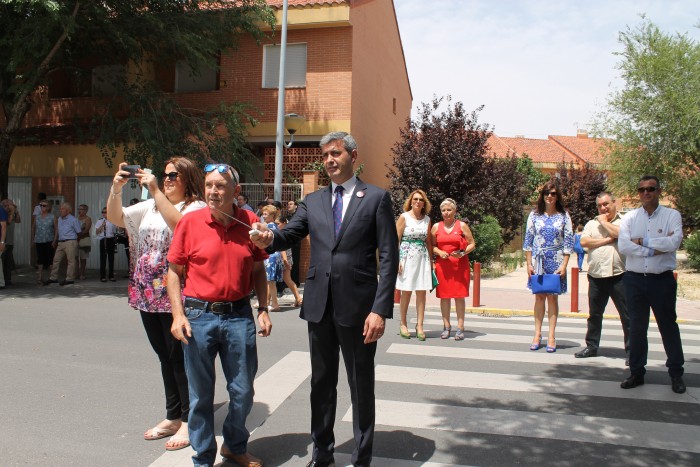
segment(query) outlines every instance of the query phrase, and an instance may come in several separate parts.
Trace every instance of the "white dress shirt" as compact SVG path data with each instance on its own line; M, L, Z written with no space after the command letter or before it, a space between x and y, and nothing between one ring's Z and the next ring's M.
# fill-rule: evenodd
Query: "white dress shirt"
M350 179L345 182L341 184L343 186L344 190L342 198L343 200L342 218L344 218L346 212L348 207L357 183L357 178L353 175ZM332 183L331 186L332 197L331 202L332 207L335 203L335 189L338 184Z
M109 238L113 238L115 236L116 226L104 218L100 218L96 223L95 227L97 239ZM100 232L98 232L98 229L103 226L104 224L104 229Z
M626 270L643 274L657 274L676 269L676 250L680 247L683 237L681 216L679 212L673 209L659 205L652 215L648 215L646 211L641 207L630 212L624 216L620 228L620 234L618 240L619 252L626 256ZM643 239L642 245L635 244L632 239ZM654 255L655 250L662 252L662 254Z

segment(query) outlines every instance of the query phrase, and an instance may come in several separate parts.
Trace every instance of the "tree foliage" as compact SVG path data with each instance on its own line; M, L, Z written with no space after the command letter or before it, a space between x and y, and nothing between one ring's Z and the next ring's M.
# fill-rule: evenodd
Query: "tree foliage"
M558 171L560 175L558 182L562 195L562 201L564 205L569 211L574 229L579 225L586 225L584 224L598 215L595 200L597 195L601 192L606 190L606 178L604 172L593 169L587 164L580 169L572 164L568 165L562 162L558 167Z
M652 173L661 179L665 192L673 197L686 220L692 219L695 224L700 216L700 43L684 35L665 33L644 17L640 25L620 32L619 41L624 49L616 54L621 58L618 66L625 86L611 94L606 111L597 117L594 127L596 134L613 139L608 149L608 161L611 171L611 184L616 191L633 195L639 176Z
M503 244L503 239L501 235L501 228L497 219L493 216L487 214L480 223L472 228L472 233L477 247L470 255L470 261L480 263L485 267L489 266L498 255Z
M525 184L527 193L529 193L528 204L534 204L538 197L540 188L548 179L548 175L535 168L533 162L525 152L521 157L517 158L517 166L518 170L525 178Z
M198 75L204 67L216 67L218 55L236 46L243 34L259 40L263 37L260 24L274 25L274 14L263 0L170 0L125 2L118 0L93 1L85 0L0 0L0 99L4 120L0 133L0 193L6 197L9 165L13 150L20 139L26 116L32 110L46 105L46 91L51 73L62 72L85 75L92 66L126 64L129 72L114 78L117 97L99 99L96 119L91 122L77 121L77 125L95 124L100 146L109 163L118 148L125 149L129 159L150 166L175 155L204 156L231 161L230 154L243 152L242 127L249 118L239 105L228 105L204 113L182 108L156 86L153 67L158 62L182 60L188 64L193 75Z
M506 241L511 240L522 222L522 206L527 197L525 190L525 178L518 170L517 160L513 157L500 159L488 157L488 138L492 134L489 126L477 123L481 106L469 114L460 101L453 104L449 96L445 98L435 98L429 103L421 103L416 120L409 119L405 128L401 130L401 137L392 149L392 164L389 168L390 192L398 215L405 199L411 191L418 188L423 189L433 205L430 217L434 222L441 220L439 205L441 201L448 197L456 201L460 217L473 226L479 224L487 214L493 215L503 229L502 234Z

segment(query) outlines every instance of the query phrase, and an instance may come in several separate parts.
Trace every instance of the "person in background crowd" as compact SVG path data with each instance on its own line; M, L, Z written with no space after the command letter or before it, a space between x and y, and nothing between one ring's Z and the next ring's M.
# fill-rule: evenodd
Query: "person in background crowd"
M574 236L574 251L577 256L577 265L580 273L583 271L583 267L586 251L581 243L581 239L583 228L581 225L577 225L576 232Z
M427 291L432 290L432 273L433 267L431 258L433 249L431 232L432 224L429 215L431 204L423 190L418 189L409 194L403 205L403 212L399 217L396 223L399 242L399 267L396 285L396 289L401 291L400 306L400 335L404 338L410 338L407 320L407 313L412 291L416 292L416 309L417 313L416 336L421 341L425 341L425 333L423 327Z
M441 339L448 339L451 333L450 314L450 301L454 298L457 317L457 331L454 338L457 342L464 339L465 298L469 296L470 276L470 266L468 254L474 250L476 246L471 230L465 222L457 220L457 206L455 201L449 197L441 202L440 207L443 220L432 227L431 232L432 251L435 256L435 271L438 281L436 295L440 299L440 305L443 322L443 330L441 334Z
M39 193L38 194L38 201L33 210L32 217L34 218L42 213L41 208L41 204L42 202L47 200L47 196L45 192L41 192ZM51 212L50 209L49 212Z
M53 242L53 246L55 250L54 257L49 280L45 281L43 285L48 285L53 283L57 283L59 269L61 262L65 259L67 263L66 278L58 284L62 286L74 284L75 278L77 272L78 242L78 236L81 231L80 223L77 218L72 215L72 207L69 203L63 202L60 207L60 215L57 221L57 227Z
M257 215L256 216L260 218L262 215L262 209L263 207L268 205L269 203L265 200L258 202L255 213Z
M127 261L128 272L123 278L129 279L132 277L133 269L131 262L130 250L131 250L129 237L128 232L126 228L120 227L116 227L115 236L115 255L118 249L118 245L121 244L124 246L124 250ZM137 198L132 198L129 202L129 207L139 203L141 201Z
M258 366L255 323L249 297L252 288L260 299L257 316L261 337L269 336L272 328L266 303L266 276L263 264L266 253L251 243L248 226L258 220L251 212L237 208L235 200L240 190L237 172L228 164L206 164L205 194L208 207L184 217L176 229L169 253L168 290L173 312L172 335L183 344L192 403L189 421L190 437L195 454L192 459L195 466L213 467L216 460L217 445L214 426L215 360L218 353L223 368L229 398L228 413L223 424L221 454L224 458L244 467L261 467L263 463L247 451L249 435L245 423L253 405L253 385Z
M573 251L574 237L571 220L562 203L558 185L553 181L549 181L543 186L538 197L536 209L531 212L528 217L523 247L526 253L526 259L529 289L532 276L536 274L556 274L560 275L561 289L560 293L565 293L567 289L566 272L570 255ZM559 309L558 304L558 294L535 294L534 314L535 326L535 335L529 349L536 352L541 346L541 330L544 319L545 309L545 301L547 304L549 331L546 347L548 353L556 352L555 332Z
M283 275L284 265L282 259L282 252L272 252L264 262L267 279L269 304L261 302L258 304L261 306L271 306L270 311L275 312L280 311L280 306L278 301L277 288L277 282L283 280ZM262 208L262 214L261 218L270 230L279 230L276 223L278 212L274 205L267 205Z
M21 217L17 208L17 207L11 199L5 199L0 203L2 207L7 213L7 233L5 237L5 248L0 257L0 261L2 264L2 270L4 277L5 285L12 285L12 271L16 269L13 253L15 224L21 223Z
M242 193L238 195L237 200L237 204L239 208L253 212L254 211L252 207L248 204L248 197L244 194Z
M4 289L6 285L4 277L2 255L4 252L6 247L7 225L8 216L7 212L1 204L0 206L0 289Z
M619 314L624 337L624 348L627 356L625 365L629 365L629 318L627 310L623 280L625 272L624 265L625 257L619 253L618 247L619 227L621 223L621 218L617 213L614 197L609 192L602 192L596 196L596 204L599 215L586 224L579 243L588 250L588 282L589 316L587 320L586 347L575 354L575 358L585 358L597 356L600 340L604 311L611 297Z
M140 312L141 319L151 346L159 358L165 393L166 418L144 433L144 440L156 440L170 436L165 445L165 450L177 450L190 446L187 425L190 401L182 347L172 335L171 330L173 319L165 281L168 268L167 257L174 229L183 216L204 207L203 196L203 178L201 170L188 158L174 157L166 162L159 184L156 174L148 174L139 169L136 176L140 184L148 189L151 199L123 208L121 199L123 187L129 180L129 172L123 169L125 163L121 163L114 177L107 203L107 219L118 227L126 227L133 248L131 252L132 276L129 281L128 298L129 305Z
M78 236L79 260L79 276L80 280L85 280L85 275L87 262L91 249L92 242L91 241L90 231L92 226L92 219L87 214L88 210L88 206L84 204L80 204L78 211L78 220L81 226L81 232Z
M677 282L673 274L676 264L676 251L680 248L683 238L681 214L674 209L660 205L661 187L658 177L647 175L640 179L637 190L642 206L626 214L622 220L618 242L619 251L626 256L626 271L623 279L630 322L630 376L621 383L621 388L630 389L644 384L645 367L647 363L649 315L652 309L661 336L667 358L666 362L673 392L684 393L687 389L682 377L684 373L684 358L676 311Z
M108 221L105 217L107 213L107 207L102 208L102 215L95 225L95 231L99 242L100 260L100 278L101 282L107 282L107 277L106 273L107 263L109 264L109 280L113 282L116 280L114 276L114 258L116 245L114 239L116 228L112 223Z
M33 220L32 241L35 245L37 261L37 284L43 283L43 272L44 268L49 269L53 261L54 249L52 244L57 228L57 220L49 210L50 206L47 200L43 200L38 204L42 212L38 216L34 216Z
M301 285L299 274L299 268L301 261L301 242L296 242L291 249L291 257L292 267L290 273L290 277L297 287ZM298 207L298 202L295 200L291 200L287 202L287 218L288 220L294 217Z
M292 254L292 250L291 248L287 250L279 253L282 255L283 271L283 282L291 291L295 298L293 305L295 307L301 307L303 300L294 282L291 277L291 270L293 269L294 259ZM280 216L277 221L277 225L278 229L283 229L290 220L289 216Z

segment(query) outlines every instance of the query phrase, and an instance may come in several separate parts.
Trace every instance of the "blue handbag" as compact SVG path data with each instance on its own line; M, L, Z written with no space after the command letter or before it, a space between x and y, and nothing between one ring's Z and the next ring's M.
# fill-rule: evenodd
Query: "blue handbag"
M540 274L530 276L530 285L533 294L561 294L561 277L557 274Z

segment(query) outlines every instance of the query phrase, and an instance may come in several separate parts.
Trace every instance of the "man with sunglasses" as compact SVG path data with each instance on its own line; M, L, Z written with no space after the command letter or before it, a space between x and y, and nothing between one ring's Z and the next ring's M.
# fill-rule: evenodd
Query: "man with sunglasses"
M189 437L194 452L194 465L213 466L216 460L216 444L214 423L215 357L219 354L229 392L229 412L224 422L221 455L242 467L259 467L263 462L247 452L249 433L244 424L253 404L253 383L257 370L256 329L249 297L251 289L255 290L261 304L267 303L267 279L263 262L267 254L252 244L249 235L250 225L258 220L252 212L238 208L236 199L241 189L236 171L227 164L208 164L205 168L205 199L209 209L202 209L183 216L175 229L168 256L167 288L173 314L172 335L182 342L190 394ZM272 327L266 306L257 309L260 336L269 336ZM184 280L184 288L180 292L180 284Z
M676 250L680 247L683 236L680 212L659 204L661 188L657 177L648 175L640 179L637 189L642 206L625 215L621 224L618 243L619 251L626 256L626 271L624 281L628 311L630 319L630 376L621 383L622 389L630 389L644 384L645 366L647 362L648 344L647 333L651 308L656 319L667 357L666 365L671 379L672 391L683 394L687 389L682 378L684 371L684 358L679 330L676 320L676 300L677 284L673 274L676 264Z
M322 161L331 181L331 185L308 195L284 229L272 232L259 222L253 225L261 233L250 235L256 245L276 251L284 250L310 234L311 257L300 316L307 321L312 371L311 380L311 435L313 442L312 458L307 467L334 467L334 426L337 402L337 388L340 349L343 354L352 402L355 448L351 457L353 466L369 466L371 462L375 420L374 361L378 339L384 334L385 320L393 315L393 295L398 269L398 243L391 199L388 192L378 187L365 183L354 175L353 166L358 157L356 141L349 133L337 132L324 136L320 142Z

